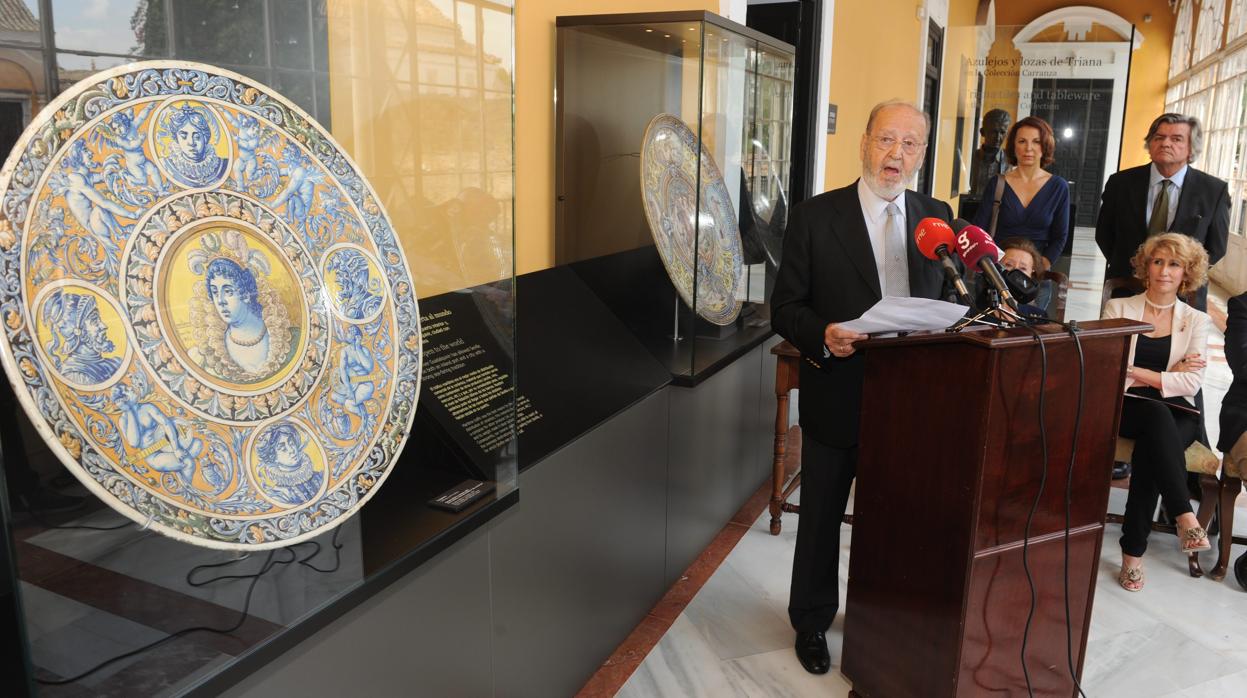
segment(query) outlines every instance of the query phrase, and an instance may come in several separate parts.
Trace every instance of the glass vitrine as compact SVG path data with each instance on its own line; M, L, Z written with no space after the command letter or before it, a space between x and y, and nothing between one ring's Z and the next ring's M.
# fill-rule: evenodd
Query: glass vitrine
M556 262L573 267L626 325L670 371L677 382L693 382L754 345L769 332L768 289L781 257L789 175L794 54L792 46L704 11L558 18L556 198Z
M333 350L305 368L337 382L336 404L352 403L358 412L325 422L345 435L368 416L393 407L415 417L375 437L398 445L386 479L355 514L333 529L292 546L270 546L253 552L215 549L169 537L121 515L68 474L63 457L85 446L33 430L7 382L0 439L4 468L2 603L10 645L1 681L8 695L83 695L216 694L512 504L516 498L515 378L513 268L513 8L508 0L366 0L215 2L124 0L102 10L97 4L55 0L8 4L0 24L0 149L15 166L30 149L18 143L24 128L52 116L65 100L93 90L102 100L140 95L155 106L131 110L139 145L125 151L121 129L104 138L80 138L75 124L47 139L51 161L63 163L72 142L100 155L63 170L70 189L120 212L132 186L159 180L162 196L204 196L206 179L187 189L170 166L147 124L162 113L166 90L184 90L186 114L215 115L201 131L219 159L240 165L222 172L242 207L293 235L337 235L338 206L356 206L361 217L389 228L397 244L370 263L409 270L412 287L393 286L371 274L365 290L414 297L419 317L402 320L399 333L366 337L367 354ZM289 307L342 305L347 271L327 253L303 275L307 283L278 293ZM205 458L185 433L138 443L127 458L148 461L179 443L178 457ZM459 509L431 507L430 500L468 480L483 481L488 494ZM304 130L279 153L263 138L252 140L233 121L249 114L260 132L293 125ZM382 381L399 379L418 374L420 390L401 404L381 405ZM71 213L40 225L64 225L65 244L81 246L94 218ZM422 369L388 375L364 369L395 352L421 357ZM342 199L326 196L315 183L358 173ZM156 60L151 84L125 78L133 63ZM231 89L202 93L204 77L218 68ZM271 92L283 96L294 108L251 110ZM342 310L336 332L370 315L362 309ZM186 475L184 487L212 485L209 475ZM315 437L306 433L286 446L306 450ZM284 238L288 257L310 246ZM123 420L107 410L101 434ZM143 227L117 212L122 227ZM132 160L142 176L126 177ZM197 429L214 426L198 414ZM11 233L12 209L1 227Z

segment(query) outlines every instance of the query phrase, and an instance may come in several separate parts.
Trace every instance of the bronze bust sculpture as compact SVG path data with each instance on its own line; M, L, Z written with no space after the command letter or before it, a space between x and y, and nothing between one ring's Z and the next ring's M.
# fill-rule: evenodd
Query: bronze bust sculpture
M976 197L983 195L988 182L994 176L1009 170L1003 149L1003 145L1012 120L1008 112L1001 109L991 109L984 114L979 132L982 138L981 145L975 152L971 168L970 185L970 195Z

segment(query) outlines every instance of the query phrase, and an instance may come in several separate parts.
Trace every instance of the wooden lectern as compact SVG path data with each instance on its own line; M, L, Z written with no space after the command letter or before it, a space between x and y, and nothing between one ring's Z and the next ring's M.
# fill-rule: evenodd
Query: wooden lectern
M1038 409L1041 392L1045 399L1048 460L1042 497L1031 526L1027 554L1038 597L1027 644L1027 666L1035 696L1070 696L1076 694L1067 663L1067 631L1071 642L1074 667L1081 673L1095 587L1130 336L1152 328L1148 324L1118 319L1086 323L1079 335L1085 361L1085 392L1070 493L1068 551L1069 625L1065 619L1065 495L1074 438L1080 375L1078 353L1068 333L1056 324L1038 327L1047 356L1047 381L1042 385L1040 345L1029 329L986 329L865 341L866 372L841 670L861 698L1025 695L1020 643L1032 597L1023 568L1023 541L1027 517L1044 476Z

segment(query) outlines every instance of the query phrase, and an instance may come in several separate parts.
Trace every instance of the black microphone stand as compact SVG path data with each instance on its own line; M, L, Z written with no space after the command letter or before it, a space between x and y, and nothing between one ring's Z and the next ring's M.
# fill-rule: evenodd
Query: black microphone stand
M981 310L975 315L965 318L946 330L948 332L959 332L973 325L987 326L1002 329L1030 323L1007 304L1001 302L999 292L994 289L988 289L987 293L988 303L987 307Z

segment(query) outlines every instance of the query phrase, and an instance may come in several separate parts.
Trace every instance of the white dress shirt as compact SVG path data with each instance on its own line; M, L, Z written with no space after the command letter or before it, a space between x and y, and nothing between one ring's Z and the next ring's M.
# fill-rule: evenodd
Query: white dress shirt
M909 296L909 289L889 289L886 284L885 263L885 230L888 220L886 210L889 203L896 203L900 212L898 221L902 230L907 230L905 193L903 192L892 201L884 199L875 194L860 178L857 185L858 195L876 264L882 295ZM905 271L908 278L907 257L904 257Z
M1168 207L1168 213L1165 230L1169 230L1175 218L1180 194L1189 165L1184 165L1178 172L1168 178L1173 183L1169 190ZM1150 224L1155 202L1161 191L1161 182L1163 178L1154 163L1150 167L1149 183L1147 197L1147 206L1145 212L1145 223Z

